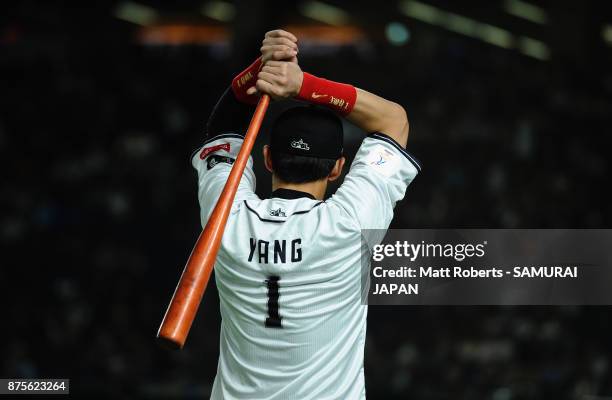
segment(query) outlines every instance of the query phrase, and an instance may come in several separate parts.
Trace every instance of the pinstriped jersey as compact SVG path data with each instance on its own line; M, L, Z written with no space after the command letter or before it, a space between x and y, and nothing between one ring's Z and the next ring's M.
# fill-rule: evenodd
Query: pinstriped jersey
M376 133L365 138L343 182L333 196L325 201L317 200L305 193L281 189L274 192L271 198L261 200L255 193L255 177L250 158L242 177L228 220L215 266L215 277L220 299L221 324L219 361L211 399L365 399L363 362L366 328L367 306L362 304L361 257L368 259L371 246L362 246L361 229L387 229L392 219L395 203L403 198L407 187L420 170L418 162L388 136ZM225 134L210 139L192 156L192 164L198 173L198 195L203 227L214 207L243 141L241 135Z

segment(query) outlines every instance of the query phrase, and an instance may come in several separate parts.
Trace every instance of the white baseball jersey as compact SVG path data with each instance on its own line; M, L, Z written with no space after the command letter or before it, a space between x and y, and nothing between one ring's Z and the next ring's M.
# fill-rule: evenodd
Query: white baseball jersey
M403 198L407 187L417 174L420 166L407 152L386 135L372 133L363 142L341 186L329 200L319 201L304 193L290 190L278 190L268 199L260 199L255 193L255 177L250 158L240 183L225 230L215 266L215 277L220 299L221 324L219 361L211 399L234 399L365 399L365 389L363 368L367 310L361 299L361 257L369 257L367 245L362 248L360 230L369 228L386 229L390 224L396 202ZM201 221L204 226L225 184L233 162L242 144L241 135L225 134L211 139L192 156L192 164L198 173L198 194L201 211Z

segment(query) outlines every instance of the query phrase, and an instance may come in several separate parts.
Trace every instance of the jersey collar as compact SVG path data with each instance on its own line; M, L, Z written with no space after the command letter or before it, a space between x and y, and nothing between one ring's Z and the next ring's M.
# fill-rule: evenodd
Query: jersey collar
M292 199L296 199L305 197L313 200L317 200L314 196L309 193L301 191L293 190L294 189L279 188L272 192L271 197L272 198Z

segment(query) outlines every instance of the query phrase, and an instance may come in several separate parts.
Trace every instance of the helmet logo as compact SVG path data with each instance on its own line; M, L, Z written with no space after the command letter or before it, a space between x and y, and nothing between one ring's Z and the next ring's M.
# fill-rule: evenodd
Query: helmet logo
M309 145L300 138L299 141L292 141L290 145L291 145L292 148L304 150L308 151L310 149Z

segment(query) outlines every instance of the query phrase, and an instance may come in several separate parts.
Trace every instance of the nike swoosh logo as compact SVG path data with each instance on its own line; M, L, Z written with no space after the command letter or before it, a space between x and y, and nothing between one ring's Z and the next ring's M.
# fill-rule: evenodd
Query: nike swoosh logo
M329 95L322 94L312 93L311 96L314 100L315 99L323 97L327 97Z

